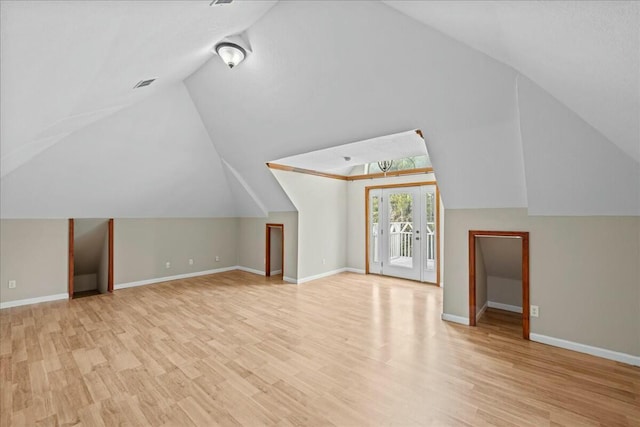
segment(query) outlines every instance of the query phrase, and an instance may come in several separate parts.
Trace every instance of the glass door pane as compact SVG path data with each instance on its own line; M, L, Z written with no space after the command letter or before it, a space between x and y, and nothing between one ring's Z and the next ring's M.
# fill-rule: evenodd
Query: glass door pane
M425 269L430 271L435 270L436 250L436 226L435 211L436 207L435 198L435 193L428 192L426 195L426 206L425 210L426 216L426 227L425 234L426 232Z
M371 202L371 231L370 229L371 235L371 245L370 250L372 254L372 259L374 263L380 263L379 242L379 228L380 222L379 199L380 199L377 195L373 195Z
M414 264L413 251L414 222L413 219L413 194L408 192L397 192L388 196L388 204L389 220L388 225L389 229L388 236L389 264L393 266L402 267L412 269Z

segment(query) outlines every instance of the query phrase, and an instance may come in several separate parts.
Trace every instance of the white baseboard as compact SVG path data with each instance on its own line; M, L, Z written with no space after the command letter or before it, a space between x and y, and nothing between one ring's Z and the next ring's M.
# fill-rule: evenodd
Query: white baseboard
M469 319L466 317L458 316L445 313L442 313L441 318L442 320L461 324L465 325L469 325Z
M345 271L354 273L359 274L366 274L365 270L361 269L351 268L346 268Z
M175 280L200 276L218 273L240 269L240 267L236 266L222 268L176 275L131 282L118 284L114 284L114 290L116 290L152 284Z
M60 300L69 299L69 293L60 293L62 294L57 294L25 299L20 300L10 301L0 303L0 309L4 309L8 308L21 306L53 301Z
M280 268L279 270L275 270L270 272L272 276L273 275L278 275L282 273L282 271Z
M291 278L292 277L283 276L283 281L294 284L297 284L297 279Z
M636 366L640 366L640 356L635 356L628 354L578 343L561 339L534 333L530 333L530 340L541 343L562 348L603 358Z
M476 315L476 324L487 309L489 302L485 302L485 303L483 306Z
M488 307L490 308L494 308L506 311L514 312L518 313L522 313L522 307L511 305L505 304L489 301L488 303Z
M310 276L300 279L297 280L297 284L300 284L315 280L326 277L341 273L347 271L347 268L342 268L334 270L333 270L322 273L316 275Z
M251 273L263 276L265 276L265 271L263 271L242 266L235 266L234 269L235 269Z

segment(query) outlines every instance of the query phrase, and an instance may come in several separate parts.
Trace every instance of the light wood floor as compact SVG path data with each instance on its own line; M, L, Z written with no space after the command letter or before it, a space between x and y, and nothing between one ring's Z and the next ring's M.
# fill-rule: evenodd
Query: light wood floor
M435 287L383 277L343 274L296 286L242 272L231 272L117 291L113 294L8 309L0 312L1 346L0 358L0 425L181 425L282 425L335 425L350 426L373 425L640 425L640 369L626 365L522 340L512 331L517 326L489 313L476 329L441 321L441 290Z

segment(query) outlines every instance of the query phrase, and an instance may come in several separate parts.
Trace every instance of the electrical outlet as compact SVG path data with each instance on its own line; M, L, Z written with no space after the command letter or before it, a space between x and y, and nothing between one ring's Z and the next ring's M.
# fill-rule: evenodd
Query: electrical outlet
M215 261L218 262L220 261L220 257L219 256L215 256Z
M165 268L168 269L171 267L171 263L170 262L166 262L165 264Z
M324 257L322 260L322 264L325 265L326 265L326 260Z
M530 316L533 317L539 317L539 306L533 305L531 305L530 308Z
M194 264L194 260L193 259L189 259L188 262L189 265L193 265Z
M8 283L8 288L11 289L15 289L17 285L15 280L9 280Z

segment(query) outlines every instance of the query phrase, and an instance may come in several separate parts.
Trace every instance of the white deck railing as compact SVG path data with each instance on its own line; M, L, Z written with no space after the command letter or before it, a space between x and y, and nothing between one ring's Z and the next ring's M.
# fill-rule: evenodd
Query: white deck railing
M413 258L413 223L409 222L391 222L389 229L389 257L391 261L398 258ZM426 237L426 260L435 260L435 232L428 230ZM372 228L373 262L379 262L379 224L374 223ZM428 227L430 230L432 227Z

